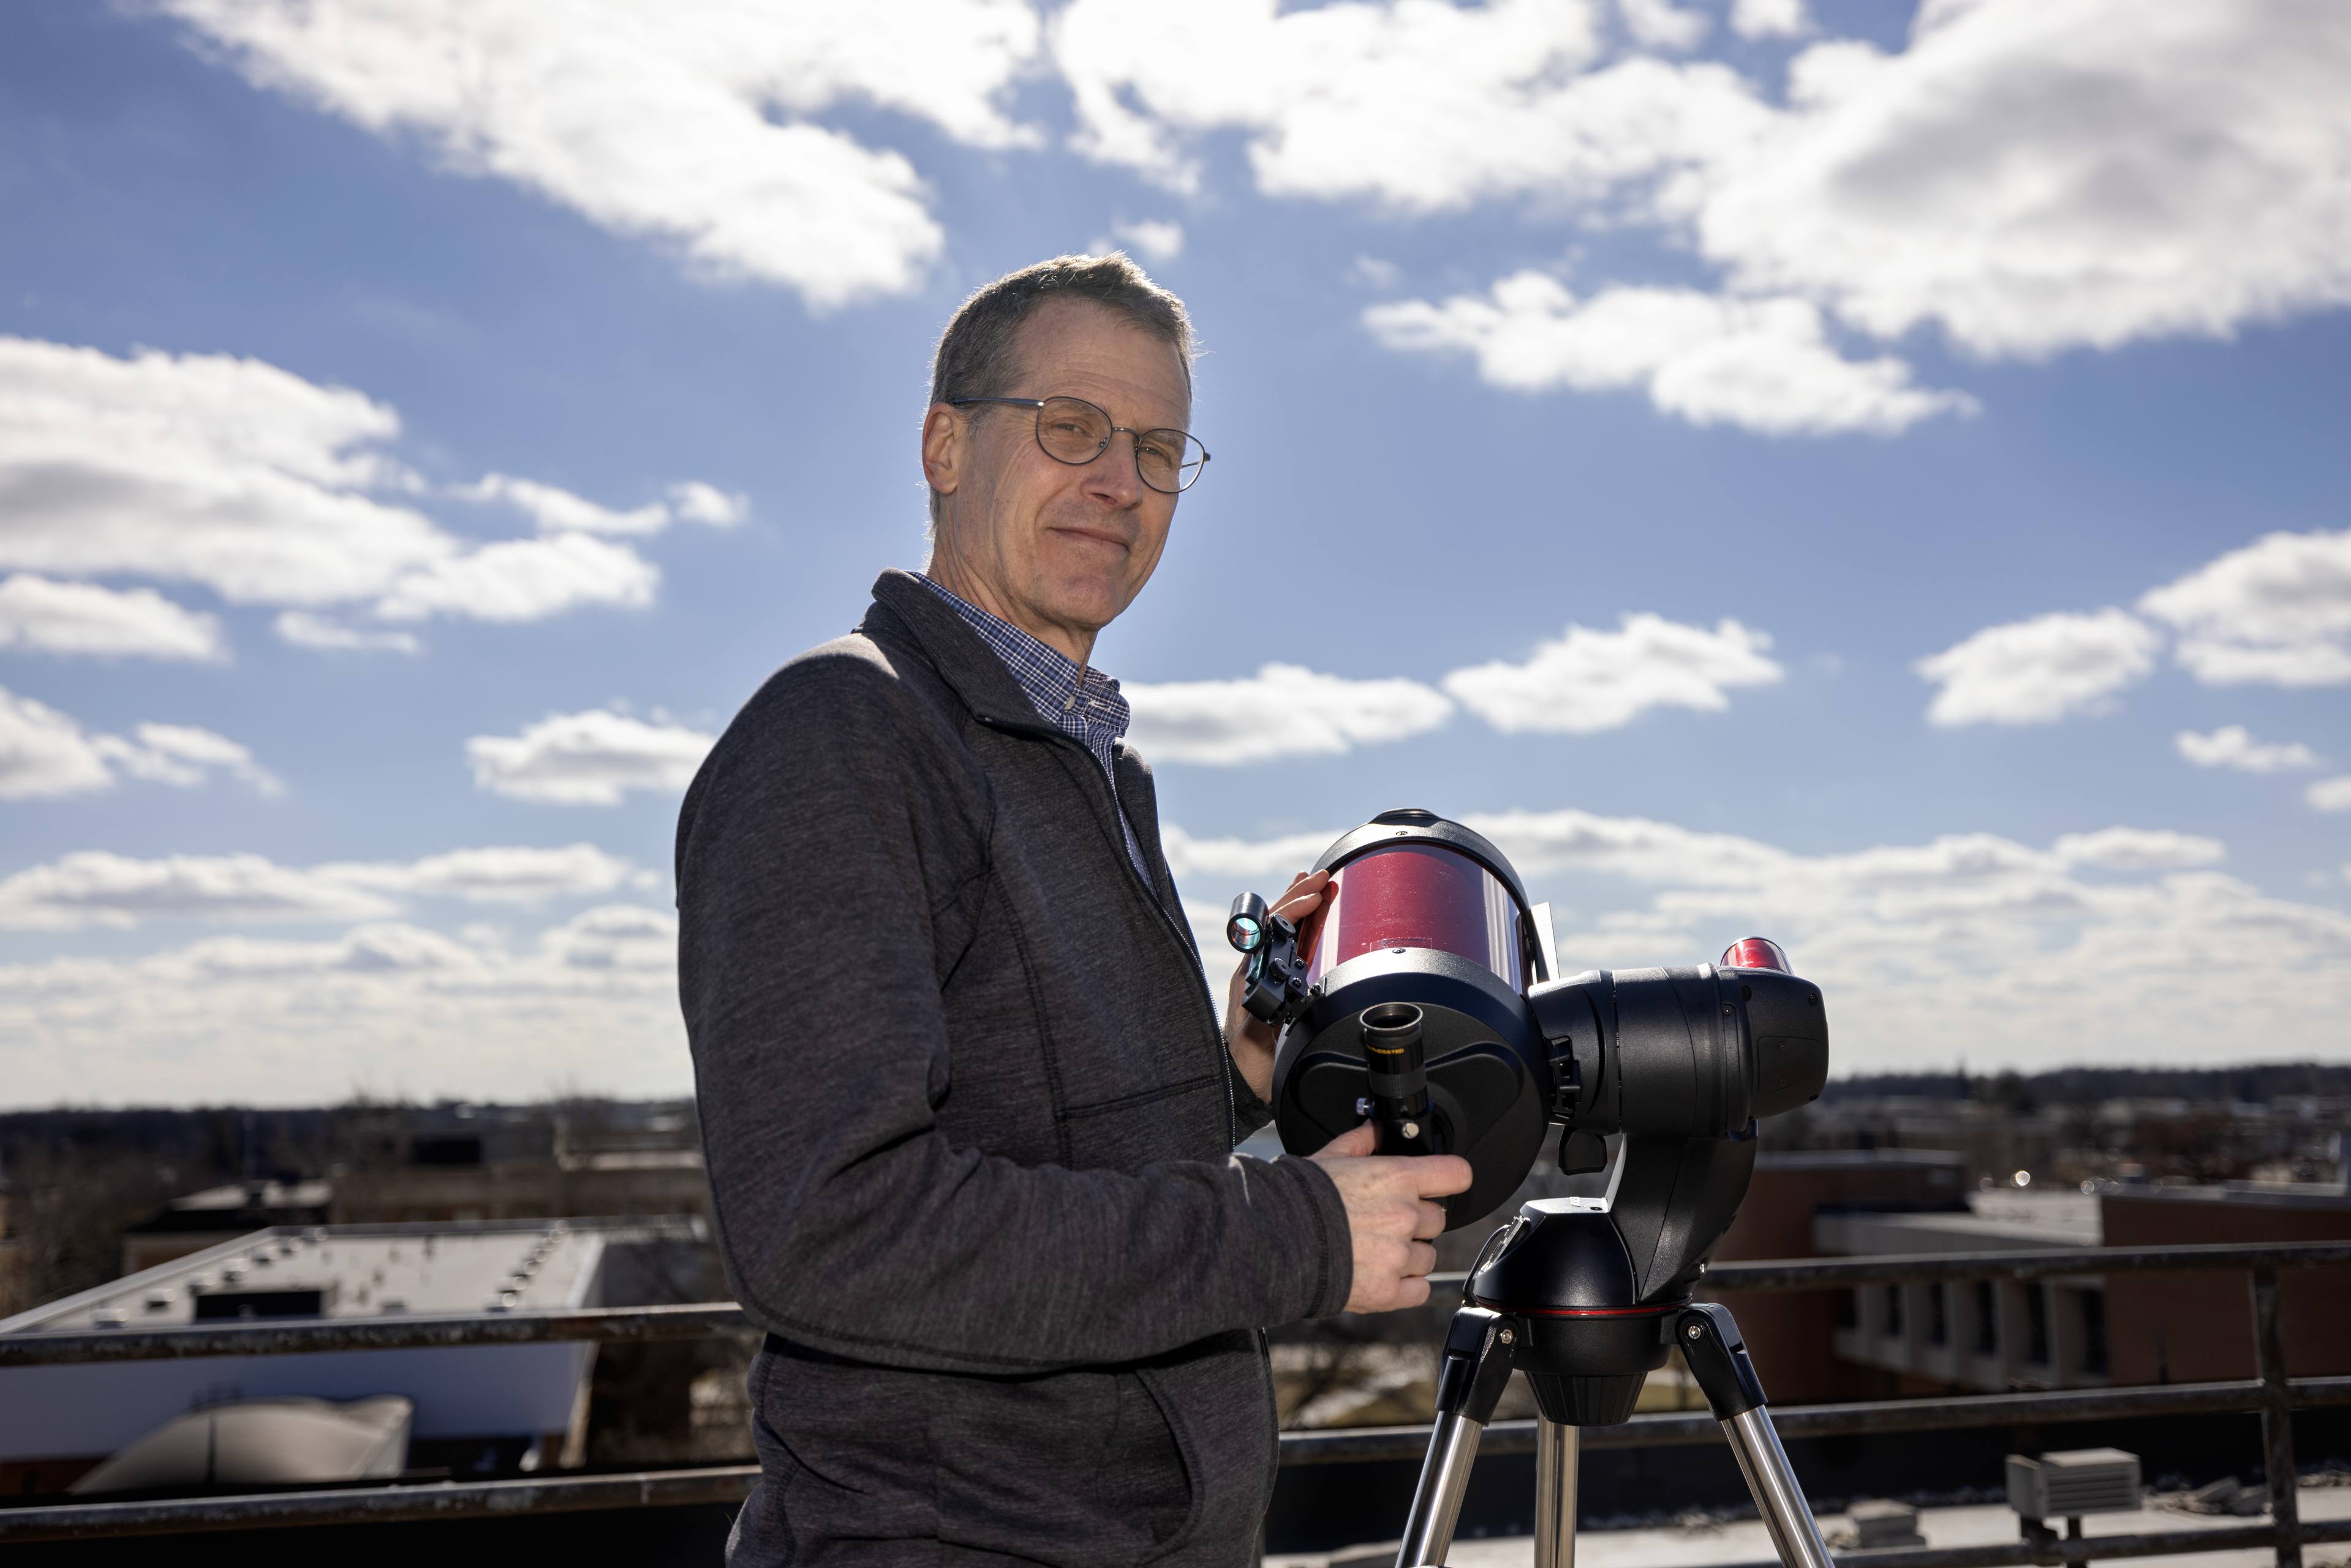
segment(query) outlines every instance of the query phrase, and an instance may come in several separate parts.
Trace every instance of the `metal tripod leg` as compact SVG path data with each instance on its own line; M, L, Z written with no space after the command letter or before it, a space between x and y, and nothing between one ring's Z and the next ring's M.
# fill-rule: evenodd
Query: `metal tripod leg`
M1834 1568L1830 1555L1769 1415L1763 1391L1730 1312L1719 1304L1697 1304L1685 1309L1676 1322L1685 1361L1721 1425L1782 1563L1789 1568Z
M1409 1511L1396 1568L1415 1568L1445 1563L1479 1441L1510 1374L1516 1332L1510 1319L1486 1309L1466 1306L1457 1312L1449 1326L1438 1377L1436 1420L1429 1448Z
M1577 1510L1578 1435L1576 1427L1539 1419L1536 1465L1535 1568L1573 1568Z

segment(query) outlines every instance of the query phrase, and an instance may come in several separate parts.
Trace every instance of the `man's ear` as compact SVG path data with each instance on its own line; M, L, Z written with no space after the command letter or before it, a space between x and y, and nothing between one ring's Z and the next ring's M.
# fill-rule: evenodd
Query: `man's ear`
M922 441L922 463L930 489L943 496L954 494L958 487L964 461L968 454L968 427L957 410L944 402L932 404L924 423Z

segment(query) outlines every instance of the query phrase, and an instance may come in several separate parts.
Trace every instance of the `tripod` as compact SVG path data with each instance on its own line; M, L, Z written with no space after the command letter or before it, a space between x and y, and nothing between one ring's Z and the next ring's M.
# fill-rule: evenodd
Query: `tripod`
M1431 1442L1405 1529L1396 1568L1442 1565L1449 1550L1478 1446L1513 1369L1526 1373L1539 1406L1535 1568L1573 1568L1577 1487L1577 1427L1621 1424L1631 1416L1644 1380L1677 1344L1726 1435L1781 1560L1789 1568L1833 1568L1830 1556L1769 1416L1765 1397L1732 1316L1725 1307L1677 1299L1649 1304L1635 1300L1630 1256L1605 1204L1587 1199L1536 1199L1489 1239L1448 1329L1439 1375Z

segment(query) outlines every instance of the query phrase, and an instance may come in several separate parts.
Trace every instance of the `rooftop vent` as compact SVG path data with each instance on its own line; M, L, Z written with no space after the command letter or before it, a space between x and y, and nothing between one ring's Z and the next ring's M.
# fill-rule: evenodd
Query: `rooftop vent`
M2139 1457L2113 1448L2052 1452L2036 1458L2011 1454L2006 1461L2006 1493L2011 1507L2024 1519L2074 1518L2092 1513L2136 1511L2141 1505L2141 1473Z
M332 1303L335 1289L328 1285L319 1287L221 1291L206 1292L194 1300L194 1321L201 1322L246 1319L277 1319L322 1316Z

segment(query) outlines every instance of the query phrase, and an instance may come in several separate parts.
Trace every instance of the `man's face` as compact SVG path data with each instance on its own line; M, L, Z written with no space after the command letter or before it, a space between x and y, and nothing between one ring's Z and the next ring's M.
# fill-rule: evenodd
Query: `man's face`
M1095 632L1123 612L1151 576L1164 548L1178 497L1144 486L1137 474L1132 436L1122 430L1100 456L1081 466L1060 462L1040 448L1033 410L1008 405L975 405L956 411L935 407L926 426L924 456L932 486L945 496L931 573L945 585L1047 641L1085 658ZM1104 410L1118 426L1139 430L1186 427L1189 411L1184 367L1176 350L1104 308L1082 301L1053 301L1024 320L1013 345L1021 374L1006 396L1081 398Z

